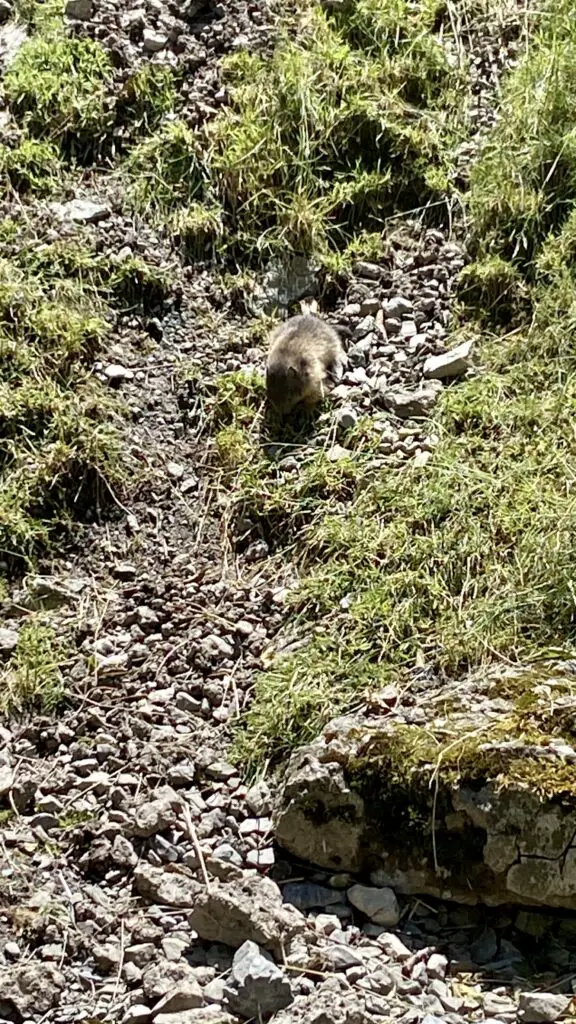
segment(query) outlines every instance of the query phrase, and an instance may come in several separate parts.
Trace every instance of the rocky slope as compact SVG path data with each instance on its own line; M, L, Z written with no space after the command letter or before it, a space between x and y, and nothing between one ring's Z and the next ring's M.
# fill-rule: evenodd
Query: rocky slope
M263 293L240 303L208 268L187 266L155 229L125 213L114 182L105 177L82 182L75 199L98 207L42 208L54 231L85 237L118 260L135 253L168 270L170 290L147 316L128 312L117 320L106 358L93 369L124 397L130 413L125 440L135 470L145 468L145 482L122 499L105 523L86 528L66 561L48 562L17 587L5 604L0 644L7 657L30 611L40 608L72 651L64 672L69 704L61 714L2 724L0 790L4 811L1 838L0 1017L12 1021L121 1021L125 1024L212 1024L255 1019L331 1024L389 1021L552 1021L569 1013L574 933L572 918L554 922L545 914L486 910L406 897L347 874L357 863L317 871L285 857L274 845L272 786L265 778L250 785L226 756L235 723L250 701L256 672L293 638L282 633L287 595L296 582L296 568L274 556L273 541L245 523L241 540L229 529L231 503L214 467L211 416L215 381L225 372L264 365L264 349L250 340L251 304L281 298L285 282L266 281ZM436 442L425 419L445 382L471 371L468 348L456 356L445 351L454 281L465 260L459 239L409 220L391 234L389 256L380 263L360 262L343 288L326 299L322 311L346 338L349 365L311 444L337 461L347 457L347 434L366 413L380 432L372 466L413 458L423 467ZM68 2L70 32L100 40L112 55L119 78L138 61L157 55L183 69L187 119L194 126L222 102L219 57L234 48L270 47L274 40L274 8L263 3L203 4ZM510 53L486 32L470 35L477 54L479 114L491 119L490 92ZM280 452L278 473L297 476L311 449Z

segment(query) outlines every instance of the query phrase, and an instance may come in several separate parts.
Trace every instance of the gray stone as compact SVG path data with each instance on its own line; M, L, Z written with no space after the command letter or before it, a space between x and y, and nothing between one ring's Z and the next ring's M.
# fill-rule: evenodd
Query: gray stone
M176 793L169 786L163 792L157 791L159 795L152 801L142 804L135 812L132 828L133 834L142 837L148 837L167 828L175 822L182 805Z
M2 752L0 755L0 797L4 796L12 789L14 782L14 776L9 759L6 753Z
M76 199L63 203L53 203L51 207L56 214L77 223L95 223L110 216L111 210L107 204L85 199Z
M65 11L66 16L78 20L88 20L92 17L94 7L93 0L67 0Z
M143 32L143 47L146 52L151 53L156 53L166 48L168 42L168 38L166 34L147 28Z
M237 1019L223 1010L218 1004L211 1006L206 1006L173 1013L161 1013L154 1017L154 1024L237 1024Z
M386 301L384 308L386 317L396 318L400 318L404 315L409 315L413 309L413 303L409 300L400 296L395 296Z
M196 980L192 977L184 979L172 986L153 1008L154 1018L161 1014L172 1013L178 1013L182 1011L201 1007L204 1003L202 989Z
M321 955L325 969L337 971L345 971L352 967L363 965L363 961L359 950L354 949L349 946L342 943L333 943L323 947Z
M143 629L147 631L153 631L158 627L159 623L158 617L155 611L147 606L143 605L137 608L136 613L137 624Z
M431 383L414 390L399 388L393 390L385 389L382 398L384 406L395 415L402 419L411 418L422 418L428 415L436 403L442 388L441 386L432 387Z
M122 1019L122 1024L147 1024L151 1016L151 1009L146 1004L140 1003L136 1003L129 1007L128 1007Z
M2 1015L4 1017L15 1012L18 1020L36 1019L40 1014L48 1017L53 1009L58 1006L65 981L63 974L48 962L39 963L31 961L21 965L12 965L5 969L0 966L0 1002L3 1008Z
M346 407L338 411L337 422L338 429L342 431L347 431L352 429L358 424L358 416L355 410L351 407Z
M552 1024L564 1016L567 1012L572 1000L571 996L559 994L540 992L527 992L519 994L518 1017L527 1024Z
M367 261L359 261L354 265L353 270L354 274L360 278L363 278L367 280L379 280L383 275L384 269L378 265Z
M5 628L0 628L0 656L10 655L16 648L18 643L18 633L15 629Z
M461 376L469 369L470 363L469 358L473 344L471 339L440 355L432 355L427 358L424 365L423 374L426 379L443 379Z
M0 56L5 70L13 61L21 47L28 40L28 33L25 25L9 21L0 27Z
M269 784L262 780L250 787L246 793L245 800L246 804L251 812L257 815L270 815L272 810L272 795Z
M393 927L398 923L400 916L400 909L394 891L389 888L374 888L358 884L351 887L347 893L349 902L374 922L389 927Z
M120 364L108 364L103 371L104 375L110 384L118 384L127 381L133 380L134 376L134 371Z
M265 1019L292 1003L293 997L289 981L280 968L276 966L270 957L262 953L254 942L246 941L237 951L234 957L231 974L226 982L224 990L226 1002L231 1011L243 1018L260 1020Z
M188 909L192 907L202 889L201 883L184 875L165 872L149 865L142 863L135 868L133 879L136 891L144 898L151 902L181 909Z
M193 908L188 918L190 926L204 940L238 947L248 940L266 948L279 958L283 955L291 939L306 932L306 920L301 913L294 908L283 904L280 889L269 879L264 877L248 876L242 880L225 883L214 881L209 890L204 890L196 897Z

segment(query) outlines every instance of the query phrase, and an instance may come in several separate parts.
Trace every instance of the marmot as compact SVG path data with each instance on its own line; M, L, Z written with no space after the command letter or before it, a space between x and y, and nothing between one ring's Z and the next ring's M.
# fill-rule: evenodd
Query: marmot
M326 378L334 377L343 359L343 350L339 336L333 328L315 316L307 313L290 318L271 333L266 375L266 382L268 399L278 412L288 414L301 402L310 408L324 398Z

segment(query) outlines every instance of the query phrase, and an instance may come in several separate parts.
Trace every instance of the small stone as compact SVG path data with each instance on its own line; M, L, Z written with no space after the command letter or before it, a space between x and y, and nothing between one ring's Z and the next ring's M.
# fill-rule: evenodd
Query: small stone
M368 297L361 302L359 313L363 316L375 316L381 308L380 300L374 297Z
M172 985L168 991L153 1008L154 1017L163 1013L176 1013L202 1006L204 1002L202 990L198 982L191 978L185 978Z
M430 956L427 965L427 973L429 978L443 980L446 974L448 963L447 959L443 954L435 953Z
M338 444L334 444L326 451L326 456L330 462L337 462L351 457L351 451Z
M185 468L181 464L174 462L168 462L166 466L166 471L168 475L172 478L177 480L182 478L184 476Z
M254 942L246 941L237 951L234 957L231 974L226 983L224 991L227 1004L232 1012L243 1018L261 1020L288 1006L294 1000L290 984L283 972L273 961L269 955L263 954Z
M92 17L93 11L93 0L67 0L65 12L67 17L73 18L79 20L88 20Z
M400 909L394 891L389 888L374 888L358 884L351 887L347 893L349 902L375 923L393 927L398 923L400 916Z
M534 992L519 993L518 1018L528 1024L545 1024L555 1022L566 1014L572 1001L570 996L552 993Z
M451 378L463 375L470 367L469 357L474 343L470 340L443 354L428 356L424 364L423 374L426 379L441 379Z
M134 834L143 837L148 837L167 828L175 823L180 802L173 791L168 791L152 801L144 803L136 810L133 827Z
M116 578L126 582L134 579L136 575L136 567L130 563L124 562L115 564L113 573Z
M345 407L339 411L337 419L337 426L340 431L347 431L353 429L357 424L358 420L358 416L355 410L350 407Z
M0 628L0 656L10 655L16 648L18 643L18 633L16 630L8 628Z
M163 952L167 960L174 962L180 959L185 949L189 947L189 943L187 940L175 938L170 936L167 936L162 939L161 944Z
M55 815L45 812L39 812L28 819L29 826L33 829L41 829L47 832L59 827L58 819Z
M145 1024L150 1020L151 1014L151 1010L146 1004L136 1003L128 1008L122 1018L122 1024Z
M186 494L197 490L199 486L199 479L195 476L189 476L182 480L180 487L181 494Z
M261 871L266 871L274 865L275 861L274 849L271 847L247 851L246 862L248 866L255 868Z
M17 942L13 941L8 941L4 947L4 952L5 956L9 959L14 960L18 959L21 955L21 951L19 946Z
M418 334L416 325L414 321L406 321L401 324L400 333L401 337L406 340L414 338Z
M225 843L214 848L212 856L219 860L242 867L243 860L242 856L229 843Z
M352 967L362 966L363 962L359 952L346 945L338 943L334 943L322 949L322 956L325 968L336 971L340 970L345 971Z
M359 261L353 266L353 271L356 276L369 280L379 280L383 274L383 268L376 264L366 261Z
M77 223L94 223L110 216L111 211L108 205L90 200L75 199L64 203L56 203L52 204L52 208L56 214Z
M125 381L131 381L134 377L134 372L130 369L120 364L109 364L104 368L103 372L110 384L118 384Z
M153 630L159 626L159 620L156 612L146 606L139 606L136 611L136 616L138 624L142 628L146 630Z
M396 296L389 299L384 306L385 316L393 318L400 318L404 315L409 315L413 309L413 304L411 301L400 296Z
M272 808L272 796L270 786L263 780L250 787L246 793L245 800L246 804L251 812L256 815L270 815Z
M155 53L162 50L167 46L168 38L165 34L157 32L151 29L144 29L142 39L143 37L143 47L146 52Z
M391 390L386 389L383 394L382 399L384 406L401 419L425 417L431 411L439 396L441 389L437 387L433 388L428 385L413 391L402 388Z

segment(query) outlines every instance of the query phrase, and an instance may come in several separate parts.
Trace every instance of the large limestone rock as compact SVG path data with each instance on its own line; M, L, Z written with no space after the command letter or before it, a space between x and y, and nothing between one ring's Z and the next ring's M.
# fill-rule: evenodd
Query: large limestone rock
M530 669L508 671L426 690L419 695L404 689L384 715L344 718L331 723L315 743L296 752L289 763L274 815L278 843L296 856L326 869L364 874L374 886L390 886L398 892L427 894L467 902L531 904L576 909L576 748L575 667L571 662Z

